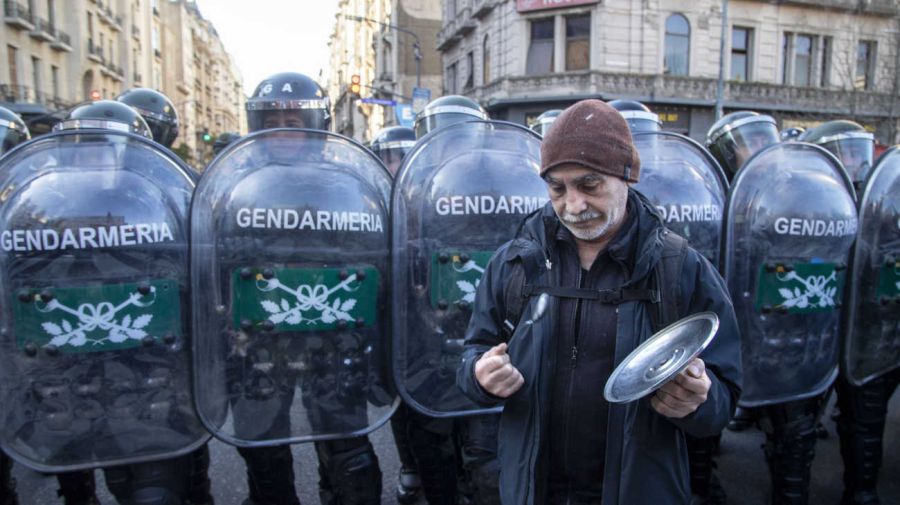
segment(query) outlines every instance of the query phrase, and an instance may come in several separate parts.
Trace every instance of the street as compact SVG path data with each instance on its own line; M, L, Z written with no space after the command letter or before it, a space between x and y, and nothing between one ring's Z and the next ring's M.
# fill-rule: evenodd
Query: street
M760 446L764 441L764 435L755 429L739 433L726 432L718 459L721 476L731 505L761 505L767 502L768 478ZM813 475L810 504L837 505L840 501L842 466L834 424L830 419L830 405L824 422L831 435L826 439L818 441L813 469ZM234 449L214 439L210 444L212 461L211 474L216 505L239 505L247 495L246 479L243 462ZM900 394L894 394L891 403L885 436L884 461L879 484L881 501L885 504L900 504L900 480L895 478L900 472ZM62 503L56 496L56 478L45 476L16 465L14 470L22 505ZM384 473L383 504L395 504L394 491L399 465L389 424L370 435ZM316 459L312 444L294 445L295 467L298 494L303 504L318 504ZM103 504L110 505L115 503L105 488L101 472L97 472L99 496Z

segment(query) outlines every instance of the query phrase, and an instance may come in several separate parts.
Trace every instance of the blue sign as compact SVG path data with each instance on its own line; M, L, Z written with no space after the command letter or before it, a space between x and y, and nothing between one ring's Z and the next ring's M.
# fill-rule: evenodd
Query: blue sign
M413 89L412 98L412 110L415 115L422 111L431 100L431 91L427 88L419 88L417 87Z
M361 98L360 102L368 104L375 104L379 105L392 107L397 105L397 102L393 100L373 98Z
M395 108L395 112L397 121L399 125L410 128L414 127L414 121L415 115L412 110L412 106L409 104L398 104Z

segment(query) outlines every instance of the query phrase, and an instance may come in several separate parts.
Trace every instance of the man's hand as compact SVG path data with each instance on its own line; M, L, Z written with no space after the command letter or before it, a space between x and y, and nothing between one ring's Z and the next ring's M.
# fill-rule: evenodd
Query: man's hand
M705 363L697 357L683 372L662 386L651 399L651 406L661 415L672 418L682 418L692 413L703 403L707 400L707 394L711 386L711 381L706 373Z
M513 394L521 388L524 382L522 374L511 364L507 349L507 343L501 343L484 353L475 364L474 369L476 379L484 390L497 397L506 398Z

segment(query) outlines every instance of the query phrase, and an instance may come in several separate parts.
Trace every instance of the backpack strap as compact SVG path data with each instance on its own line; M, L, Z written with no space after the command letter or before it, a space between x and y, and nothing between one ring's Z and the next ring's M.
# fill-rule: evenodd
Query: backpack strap
M665 228L661 234L663 246L660 258L654 269L651 282L656 286L660 294L659 301L650 311L651 324L655 332L678 320L680 313L682 288L681 283L683 267L688 247L687 241L677 234Z

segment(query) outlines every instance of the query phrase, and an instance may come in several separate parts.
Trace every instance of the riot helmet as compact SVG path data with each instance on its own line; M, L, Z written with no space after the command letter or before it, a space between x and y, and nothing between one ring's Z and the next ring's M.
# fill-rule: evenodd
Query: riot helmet
M626 121L632 134L641 132L661 130L662 123L658 115L652 112L647 106L640 102L633 100L613 100L608 102L610 106L619 111Z
M785 129L781 131L780 136L782 142L785 142L793 140L799 140L799 136L803 134L806 130L802 127L791 127Z
M0 156L14 147L19 144L30 139L30 134L25 123L18 115L6 108L0 106Z
M78 107L69 114L66 119L54 126L54 131L60 131L78 129L91 129L110 130L134 133L153 140L152 133L148 125L141 115L133 108L123 103L110 100L101 100Z
M531 125L531 129L543 136L548 133L551 125L562 112L562 109L551 109L543 113L536 118L535 122Z
M373 153L380 158L391 173L395 176L405 156L413 147L416 141L415 133L411 128L399 126L385 128L378 132L371 144L370 148Z
M132 107L144 118L148 125L156 142L168 148L174 143L179 131L178 117L173 103L165 94L149 88L133 88L119 95L116 100Z
M819 145L834 154L841 162L854 184L865 180L873 164L874 152L874 135L866 130L858 123L847 120L834 120L822 124L807 131L799 137L799 140Z
M471 99L460 95L449 95L434 100L427 105L416 117L414 128L417 139L441 127L464 121L478 119L483 120L488 119L487 113L478 103Z
M212 147L214 155L220 154L223 150L233 143L241 138L241 134L234 132L226 132L219 135L214 142Z
M769 145L778 143L780 139L775 120L770 116L750 111L737 111L724 116L711 127L707 135L706 144L711 153L715 156L731 179L745 162L754 154Z
M274 128L305 128L328 131L330 127L330 104L325 90L314 80L300 73L283 72L262 80L246 104L248 127L251 132Z

